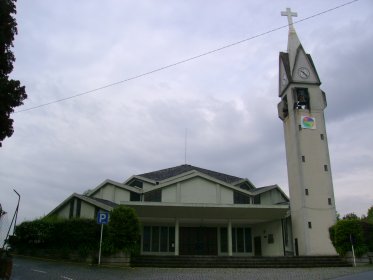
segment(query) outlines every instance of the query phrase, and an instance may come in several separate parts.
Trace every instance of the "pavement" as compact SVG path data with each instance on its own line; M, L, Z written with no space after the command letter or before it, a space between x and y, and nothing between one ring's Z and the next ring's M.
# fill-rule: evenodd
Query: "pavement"
M69 263L30 258L18 257L14 257L13 266L12 280L34 279L43 280L59 279L72 280L86 279L93 280L141 279L160 280L160 279L171 280L211 279L215 280L224 279L234 280L261 279L267 280L286 279L295 279L314 280L327 279L350 280L358 280L373 279L373 266L332 268L313 268L269 269L265 268L261 269L255 268L156 268L116 268L92 266L84 264Z

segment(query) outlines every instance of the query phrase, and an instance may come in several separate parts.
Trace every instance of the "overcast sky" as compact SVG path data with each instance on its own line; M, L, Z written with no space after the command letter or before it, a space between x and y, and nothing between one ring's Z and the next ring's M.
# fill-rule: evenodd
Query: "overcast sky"
M280 51L286 51L288 27L277 31L165 70L86 95L33 110L13 114L15 131L12 137L5 140L0 151L0 202L11 218L17 202L13 187L22 195L18 222L34 219L47 214L72 193L82 193L97 186L106 179L122 182L132 175L185 164L185 132L187 128L187 163L200 167L250 179L258 187L277 184L288 194L285 148L282 121L277 117L278 89L278 56ZM297 12L299 20L348 2L348 0L312 1L307 0L251 1L168 1L164 0L108 1L66 1L33 0L17 2L18 34L14 42L16 61L12 76L26 86L28 98L18 111L87 91L136 76L265 32L286 25L288 20L279 13L288 7ZM373 90L373 1L361 0L352 4L296 24L295 28L303 46L312 56L327 96L326 122L337 210L341 215L352 212L362 216L373 203Z

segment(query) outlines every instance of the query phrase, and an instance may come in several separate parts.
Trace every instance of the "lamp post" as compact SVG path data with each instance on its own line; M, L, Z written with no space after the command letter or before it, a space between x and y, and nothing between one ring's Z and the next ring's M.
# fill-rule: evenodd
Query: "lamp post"
M21 197L19 193L14 189L12 190L17 194L18 198L17 206L15 211L10 225L5 239L4 240L4 241L2 249L4 250L6 242L9 236L9 234L13 224L14 222L13 233L15 230L16 224L18 213L20 201L20 197Z

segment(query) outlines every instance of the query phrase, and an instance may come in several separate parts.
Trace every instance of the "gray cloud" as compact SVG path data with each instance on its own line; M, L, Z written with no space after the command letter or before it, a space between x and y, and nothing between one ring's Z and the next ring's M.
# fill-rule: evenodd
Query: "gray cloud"
M73 192L81 193L98 185L107 178L122 182L131 175L183 164L185 129L188 128L187 162L197 166L249 178L257 187L278 183L287 193L287 175L282 123L277 117L278 89L278 52L286 50L287 30L283 29L248 42L148 76L112 87L90 95L55 104L32 111L15 114L15 134L5 141L0 151L0 184L2 191L0 202L9 212L17 202L11 188L16 188L22 195L20 220L36 218L46 214ZM286 24L286 19L280 16L280 11L289 6L289 1L277 1L270 6L258 1L203 1L135 1L112 1L103 3L99 1L56 1L49 3L42 1L18 2L17 18L19 33L15 42L16 65L13 75L27 86L28 98L24 108L82 92L146 72ZM354 211L361 216L373 202L370 185L373 180L370 121L372 117L371 74L372 31L368 28L372 23L372 4L360 1L350 6L299 24L296 28L304 47L313 57L328 98L328 107L326 111L328 134L338 211L342 214ZM302 18L340 4L340 1L296 1L290 3ZM352 187L359 190L352 199L348 200Z

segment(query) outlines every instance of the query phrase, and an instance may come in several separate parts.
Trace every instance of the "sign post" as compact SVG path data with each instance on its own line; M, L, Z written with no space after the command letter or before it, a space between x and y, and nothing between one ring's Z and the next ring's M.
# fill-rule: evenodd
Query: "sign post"
M97 223L100 224L101 224L101 232L100 237L99 250L99 254L98 265L100 265L101 261L101 250L102 244L103 226L104 224L108 224L109 217L109 213L108 212L104 212L98 211L97 218Z
M355 256L354 247L355 240L354 236L350 234L350 240L352 248L352 252L353 258L354 267L356 267L356 260Z

